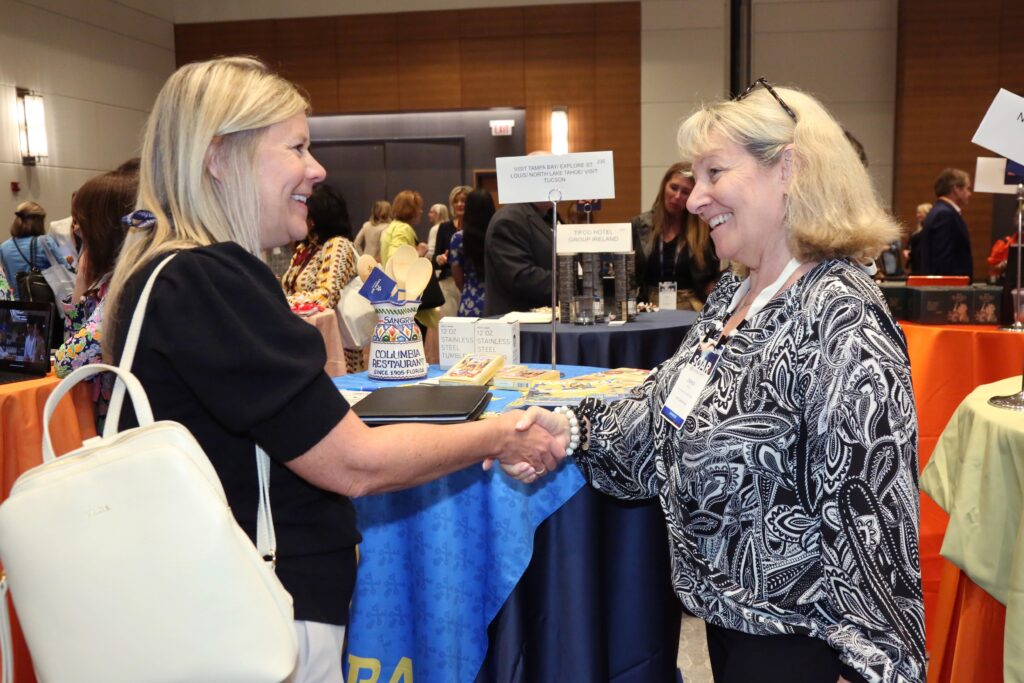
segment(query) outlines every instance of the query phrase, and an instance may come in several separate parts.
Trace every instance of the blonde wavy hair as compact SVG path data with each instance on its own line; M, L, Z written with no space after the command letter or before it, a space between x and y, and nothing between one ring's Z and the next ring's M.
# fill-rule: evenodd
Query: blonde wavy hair
M275 73L255 57L224 57L182 66L167 80L157 97L147 123L141 158L138 208L152 212L156 219L154 228L129 231L113 275L106 308L105 350L109 352L117 324L118 300L126 282L141 267L161 253L233 240L255 256L261 253L259 201L256 178L256 151L267 127L311 110L308 101L295 85ZM221 180L215 179L208 168L212 155L217 157Z
M789 185L786 222L788 246L794 257L803 262L843 257L859 260L875 259L901 232L901 227L882 206L868 174L841 127L817 99L793 88L774 88L797 116L796 123L765 88L758 88L741 100L717 102L703 105L682 123L677 138L683 162L688 163L713 148L713 137L717 134L741 146L766 168L781 161L786 147L793 144L793 171Z

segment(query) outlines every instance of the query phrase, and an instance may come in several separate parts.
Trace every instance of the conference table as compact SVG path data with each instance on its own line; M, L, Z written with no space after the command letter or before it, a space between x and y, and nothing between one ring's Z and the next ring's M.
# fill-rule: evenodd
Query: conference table
M45 402L60 381L52 374L47 377L0 385L0 457L2 461L0 468L0 501L7 498L16 479L24 472L41 463L43 426L42 418ZM94 411L87 386L80 385L72 391L70 398L65 397L56 410L50 424L50 432L55 451L59 455L78 447L84 439L95 436ZM32 683L36 681L28 651L15 615L12 609L12 626L15 683Z
M928 683L968 681L998 681L1002 679L1004 608L957 567L939 555L950 517L929 495L922 495L920 545L926 621L926 647L930 654ZM919 423L919 466L924 470L943 431L961 402L978 387L1019 374L1024 363L1024 334L1001 331L994 326L968 325L928 325L900 321L900 325L906 335Z
M673 355L699 314L693 311L662 310L655 312L639 313L635 321L618 324L577 325L565 323L556 323L556 362L601 367L624 367L650 369ZM551 364L551 324L520 324L520 356L523 362Z
M419 683L551 681L642 683L675 680L681 606L671 587L666 526L655 504L606 506L611 499L592 491L572 462L567 461L535 485L520 484L499 471L471 467L410 490L355 499L362 539L358 578L350 615L346 681L415 680ZM368 389L383 385L359 373L334 380L339 388ZM499 411L519 393L495 391L487 414ZM567 377L597 369L559 365Z

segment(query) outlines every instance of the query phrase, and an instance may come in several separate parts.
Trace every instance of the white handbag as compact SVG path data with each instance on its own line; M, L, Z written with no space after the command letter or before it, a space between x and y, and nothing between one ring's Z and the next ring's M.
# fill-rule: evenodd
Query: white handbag
M256 455L261 490L257 549L233 517L217 474L194 438L180 423L154 420L145 391L130 370L149 294L156 277L172 256L161 262L146 284L133 317L120 367L97 364L81 367L63 380L47 401L44 411L43 463L20 476L0 509L0 553L8 582L39 681L55 683L276 683L289 677L297 661L297 648L291 599L264 558L273 556L273 528L269 507L269 459L261 450ZM54 457L48 424L59 399L81 380L104 371L117 373L119 395L112 404L104 435L59 458ZM140 426L116 433L121 401L126 387ZM11 680L10 635L4 613L3 681Z

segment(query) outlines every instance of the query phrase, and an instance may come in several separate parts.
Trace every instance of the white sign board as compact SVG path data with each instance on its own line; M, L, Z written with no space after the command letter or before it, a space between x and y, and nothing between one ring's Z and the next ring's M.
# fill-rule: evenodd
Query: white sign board
M632 251L632 229L630 223L611 223L607 224L559 224L556 233L556 250L558 254L595 253L623 253Z
M1005 158L998 158L978 157L973 186L974 191L988 193L1017 194L1017 185L1005 184L1005 174L1007 162Z
M1024 163L1024 98L1001 88L989 108L971 141L999 155L1020 163Z
M500 157L496 159L496 168L499 202L503 204L590 199L610 199L615 197L614 186L613 156L611 151L574 153L562 155L542 155L518 157Z

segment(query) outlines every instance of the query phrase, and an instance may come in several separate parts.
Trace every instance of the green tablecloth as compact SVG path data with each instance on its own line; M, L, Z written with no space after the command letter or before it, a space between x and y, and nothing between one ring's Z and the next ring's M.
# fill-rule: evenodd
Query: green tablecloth
M1013 394L1021 388L1020 376L977 387L959 406L941 435L930 460L922 473L920 486L951 516L940 554L961 569L978 585L1006 607L1004 650L1004 676L1007 681L1024 681L1024 508L1024 414L991 406L987 402L992 396Z

